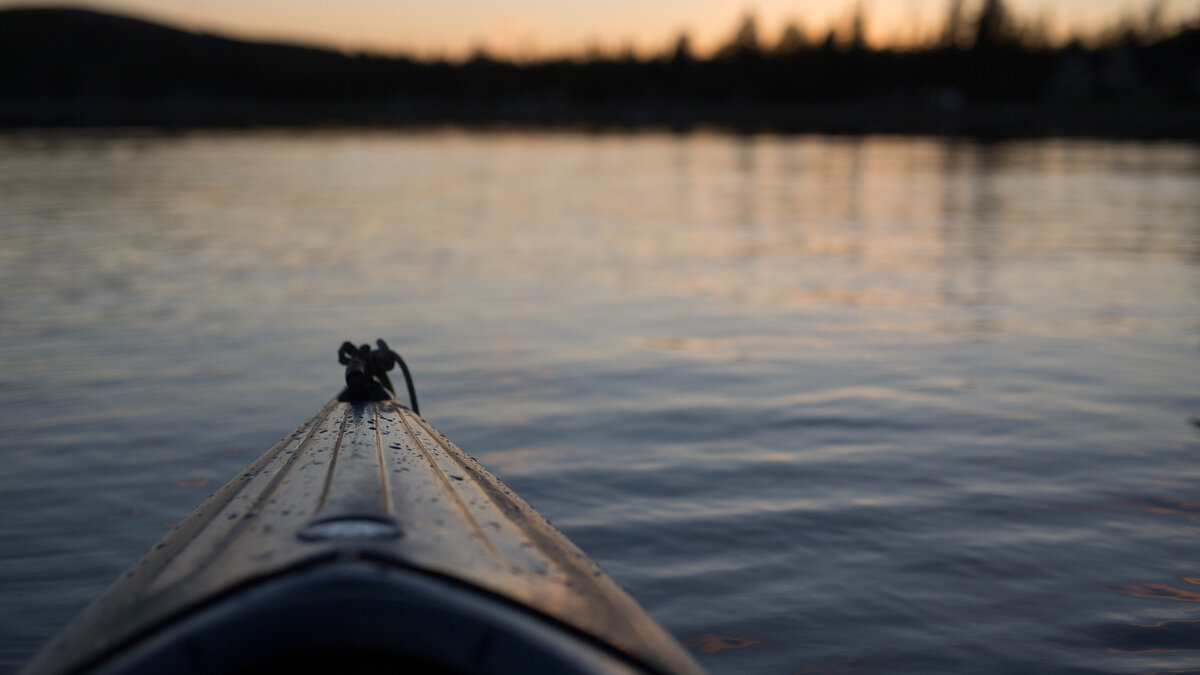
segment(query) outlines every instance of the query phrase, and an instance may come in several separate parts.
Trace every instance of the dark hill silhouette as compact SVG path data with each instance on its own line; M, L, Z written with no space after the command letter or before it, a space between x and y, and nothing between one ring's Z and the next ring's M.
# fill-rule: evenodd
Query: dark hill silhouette
M175 96L247 96L259 98L318 99L380 99L395 88L396 71L413 64L407 60L353 57L334 51L292 45L248 42L171 28L146 21L85 10L47 10L27 9L0 12L0 90L7 95L31 95L57 98L83 96L142 99Z
M866 18L858 10L853 36L809 42L793 28L777 46L762 44L752 15L745 18L729 43L707 58L695 56L685 35L662 57L609 56L516 63L479 55L461 63L353 53L295 45L253 42L176 29L137 19L75 9L19 9L0 11L0 125L195 125L353 123L394 124L434 122L689 126L705 122L747 128L850 132L950 132L1000 134L1069 133L1200 137L1200 24L1151 35L1134 28L1098 47L1047 47L1024 35L1001 0L987 0L977 18L966 17L958 4L939 42L911 51L869 48L861 37Z

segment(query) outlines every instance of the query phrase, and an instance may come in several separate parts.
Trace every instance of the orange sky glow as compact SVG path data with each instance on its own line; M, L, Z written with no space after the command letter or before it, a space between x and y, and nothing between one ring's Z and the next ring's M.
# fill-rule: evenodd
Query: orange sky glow
M756 0L749 2L722 0L609 0L604 3L573 4L554 0L510 0L505 3L458 0L400 3L389 0L342 0L336 3L301 0L108 0L88 3L89 8L127 13L190 28L251 38L301 42L344 49L458 58L482 47L495 55L531 58L598 51L610 53L630 49L642 55L664 52L685 31L701 55L726 41L748 11L756 16L764 43L775 41L786 24L795 21L813 40L848 24L857 0ZM1123 19L1143 20L1157 4L1165 24L1200 19L1194 0L1009 0L1008 5L1019 18L1041 20L1055 38L1071 32L1096 32ZM947 11L949 0L861 0L868 20L867 35L872 45L902 45L919 43L935 35ZM53 6L62 2L0 0L0 6ZM983 0L966 0L967 8L976 7Z

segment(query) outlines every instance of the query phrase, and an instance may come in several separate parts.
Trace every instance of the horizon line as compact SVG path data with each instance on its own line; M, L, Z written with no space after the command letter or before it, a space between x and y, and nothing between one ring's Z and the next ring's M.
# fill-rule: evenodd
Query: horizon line
M502 47L483 40L468 40L460 47L382 46L284 30L275 32L186 19L168 12L140 9L104 2L43 3L27 0L12 2L0 1L0 12L23 10L77 10L124 17L179 30L229 39L329 50L345 54L430 61L463 62L480 56L519 63L630 58L650 60L668 55L685 39L695 59L712 59L737 40L740 32L751 26L760 52L771 53L791 30L805 45L816 45L830 39L841 47L853 41L857 27L864 47L877 51L918 51L937 48L946 31L947 15L912 25L906 32L884 37L872 24L870 5L863 0L856 0L824 23L809 24L794 16L777 19L773 30L764 30L760 11L752 6L737 12L718 38L698 39L695 30L682 27L665 33L651 45L639 44L627 37L611 40L586 39L571 46L537 46L536 41ZM1076 21L1074 26L1057 26L1044 14L1031 17L1004 6L1016 29L1044 48L1061 48L1076 42L1095 49L1129 34L1168 36L1200 26L1200 9L1170 17L1162 15L1167 1L1157 0L1137 17L1124 10L1090 23ZM966 13L965 22L975 22L978 10ZM975 0L968 5L974 7L992 0ZM961 4L963 0L948 0L945 5Z

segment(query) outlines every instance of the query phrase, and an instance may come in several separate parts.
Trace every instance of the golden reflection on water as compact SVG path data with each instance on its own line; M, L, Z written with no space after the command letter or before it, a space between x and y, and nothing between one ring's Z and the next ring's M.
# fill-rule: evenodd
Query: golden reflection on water
M1155 649L1133 650L1123 650L1114 648L1110 648L1105 651L1114 654L1143 655L1164 654L1183 654L1200 652L1200 649ZM1173 670L1169 671L1154 671L1158 673L1178 673L1199 672L1195 670Z
M1176 588L1168 585L1159 583L1148 582L1131 584L1120 587L1121 592L1134 597L1171 600L1185 602L1200 602L1200 593ZM1200 584L1200 580L1189 578L1184 578L1188 583Z
M130 212L128 237L105 235L83 259L59 266L27 265L12 248L0 251L0 261L32 285L63 287L62 269L86 278L122 279L147 301L195 292L190 272L254 280L267 259L283 283L241 285L263 296L246 299L262 306L291 306L310 297L324 298L331 286L402 284L406 291L437 287L449 278L564 280L641 294L659 292L783 310L830 308L916 309L973 308L971 316L906 324L913 330L986 336L1041 324L1054 331L1069 321L1136 330L1146 327L1133 310L1148 293L1184 294L1189 289L1166 277L1153 289L1124 290L1104 306L1072 308L1073 288L1112 283L1110 262L1088 254L1176 257L1197 256L1197 242L1184 239L1193 184L1178 167L1200 164L1200 151L1188 146L1142 155L1084 141L985 143L940 139L694 134L596 135L480 134L448 131L424 134L326 134L302 138L219 136L180 140L189 156L189 172L172 171L175 148L166 143L135 146L117 154L97 185L88 154L54 156L49 181L32 194L57 195L87 184L107 196L144 192L173 196L153 218ZM1048 287L1061 296L1065 311L1021 318L1019 326L996 308L1045 302ZM128 268L170 263L181 250L190 252L181 269L154 277L167 287L150 287L125 277ZM35 249L59 250L41 229L11 233ZM222 314L223 299L207 296L186 311ZM1116 169L1148 180L1105 181ZM225 170L232 155L246 168L235 176ZM95 290L81 281L71 292L85 298ZM871 321L886 331L886 313L876 312ZM372 243L370 247L346 246L349 240ZM1053 266L1028 263L1057 258Z
M770 646L772 643L754 637L739 637L710 634L701 635L684 640L685 645L700 652L711 654L733 649L743 649L754 647Z
M1187 620L1165 620L1150 624L1128 624L1136 627L1153 628L1160 628L1183 624L1200 624L1200 619L1191 619Z
M1200 603L1200 591L1183 588L1160 582L1141 582L1117 586L1115 590L1127 596L1152 601L1144 610L1159 616L1181 616L1147 623L1131 622L1116 625L1111 630L1108 644L1103 648L1106 653L1132 658L1149 658L1179 655L1172 658L1195 659L1186 655L1200 653L1200 642L1196 638L1200 619L1194 618L1195 608L1169 609L1161 606L1161 600L1173 603ZM1120 502L1120 506L1131 507L1155 516L1182 517L1191 521L1200 520L1200 502L1174 498L1131 499ZM1167 670L1153 670L1145 667L1144 672L1165 673L1196 673L1200 670L1185 667ZM1179 578L1182 582L1200 587L1200 577L1187 576Z
M1155 515L1183 516L1190 520L1200 520L1200 502L1166 497L1152 500L1148 499L1140 500L1127 500L1122 503Z

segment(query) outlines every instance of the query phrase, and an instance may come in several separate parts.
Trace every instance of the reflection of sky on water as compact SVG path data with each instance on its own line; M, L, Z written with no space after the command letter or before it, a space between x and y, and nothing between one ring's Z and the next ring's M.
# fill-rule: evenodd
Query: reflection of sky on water
M434 424L563 528L720 672L965 671L983 658L1006 667L1141 672L1194 666L1184 654L1196 609L1180 599L1196 578L1196 346L1200 291L1200 150L1191 145L1052 140L982 143L958 139L432 131L427 133L213 132L183 134L15 133L0 136L0 428L7 438L32 439L25 453L5 449L0 495L21 507L0 532L10 556L0 558L0 602L33 622L0 622L0 632L35 643L201 497L328 398L337 344L386 337L413 366L424 412Z
M636 290L691 294L770 306L973 306L976 323L966 330L1004 330L998 304L1019 304L1045 286L1024 272L1043 274L1069 296L1068 283L1110 283L1112 259L1197 256L1193 177L1177 169L1200 162L1187 146L1148 155L1075 140L987 145L943 140L692 136L650 138L495 135L466 138L449 133L431 136L332 136L293 149L286 135L241 142L236 137L183 141L197 158L183 174L154 143L105 144L50 155L52 184L24 185L22 176L46 174L33 169L6 176L6 188L21 205L52 219L67 216L76 232L48 232L27 220L25 232L11 232L4 262L32 276L69 274L55 284L65 299L131 290L139 281L126 273L131 265L178 266L184 277L218 269L234 281L268 273L292 273L268 300L326 297L334 284L397 281L429 285L449 276L575 278ZM87 228L88 213L64 213L55 193L85 190L124 219L119 230ZM1091 308L1091 312L1119 322L1124 306ZM64 252L57 244L65 233L79 236L82 247ZM137 203L140 192L168 194L161 204ZM246 174L223 174L225 162L248 163ZM90 170L98 155L106 171Z

